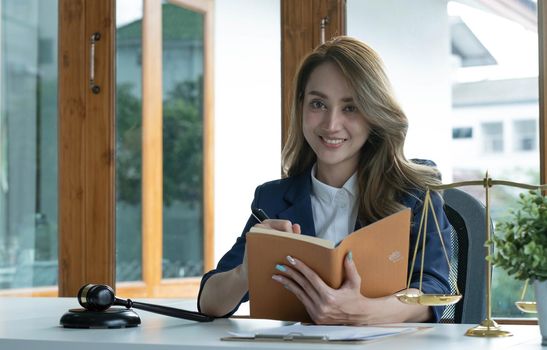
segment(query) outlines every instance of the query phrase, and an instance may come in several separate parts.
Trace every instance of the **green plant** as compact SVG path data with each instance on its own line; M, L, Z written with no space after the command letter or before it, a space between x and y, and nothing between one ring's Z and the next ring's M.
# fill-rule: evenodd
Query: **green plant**
M491 262L519 280L529 279L542 281L547 280L547 198L539 191L532 191L521 194L517 206L504 221L500 222L497 227L499 234L493 236L492 240L486 244L494 244L496 252L488 258Z
M163 102L163 200L165 205L169 206L175 201L199 202L202 196L203 140L203 111L202 100L203 80L201 75L194 81L183 81L174 86ZM117 200L132 204L136 204L141 201L142 161L142 138L141 101L132 91L133 87L130 83L117 86Z

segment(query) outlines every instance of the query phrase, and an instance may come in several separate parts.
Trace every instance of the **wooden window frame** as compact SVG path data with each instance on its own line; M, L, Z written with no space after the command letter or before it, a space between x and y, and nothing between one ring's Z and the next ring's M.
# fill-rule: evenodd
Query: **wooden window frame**
M142 65L143 69L142 150L142 252L143 280L135 282L121 282L116 285L119 293L129 297L196 297L201 277L174 279L163 279L162 274L163 242L163 163L162 106L163 102L162 83L162 0L144 0L143 17L143 38ZM203 201L204 207L203 230L203 242L204 270L213 268L214 238L214 175L213 82L213 0L169 0L170 3L204 15L204 63L203 96L204 100L203 123Z
M58 269L58 287L26 288L0 291L0 296L75 296L82 285L88 283L101 283L113 286L115 282L115 90L115 1L105 0L58 0L59 21L58 70L59 91L58 96L58 205L59 209L58 226ZM100 40L96 42L94 52L94 81L101 88L99 93L93 93L90 86L91 34L100 33Z
M59 286L0 291L0 296L75 296L82 285L88 283L101 283L117 287L117 293L129 297L196 297L200 278L162 279L161 261L162 257L162 160L161 21L161 0L144 0L143 33L143 97L143 145L143 281L116 283L115 272L115 90L115 61L116 39L115 0L59 0L59 248ZM171 0L170 3L204 14L204 100L203 137L204 269L212 269L214 261L214 217L213 70L213 0ZM90 36L99 31L102 36L95 46L95 80L102 90L97 95L90 90Z
M323 18L328 17L328 22L325 28L325 39L328 40L333 37L346 34L346 0L281 0L281 77L281 108L282 146L284 145L288 135L288 129L290 125L290 104L293 80L300 63L305 56L320 44L320 25Z
M58 296L74 296L84 283L101 283L113 285L115 281L115 132L114 126L115 80L114 54L115 50L115 2L106 0L59 0L59 140L58 144L59 160L59 271ZM90 86L90 46L91 35L98 31L102 36L95 46L94 69L94 79L101 91L97 94L93 93Z

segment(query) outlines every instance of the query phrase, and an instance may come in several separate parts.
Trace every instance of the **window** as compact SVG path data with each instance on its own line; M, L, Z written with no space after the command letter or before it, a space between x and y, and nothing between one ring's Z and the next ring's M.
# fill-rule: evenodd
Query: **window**
M514 149L517 151L533 151L537 150L538 146L537 144L538 136L537 124L536 120L520 120L518 121L514 121L513 125L514 131Z
M473 129L470 127L459 127L457 128L453 128L452 131L452 138L455 139L468 139L473 137Z
M58 218L57 134L58 130L57 115L57 0L42 1L0 1L0 35L0 107L0 289L6 290L52 286L57 286L58 266L57 252L58 242Z
M200 277L204 272L204 249L203 242L204 233L203 163L203 126L204 116L203 112L204 40L204 15L173 4L164 4L162 25L163 51L163 180L163 245L162 278Z
M397 2L397 10L391 1L381 4L365 1L347 0L347 33L370 44L382 57L398 98L409 119L409 128L405 150L408 158L427 158L435 161L443 175L443 183L483 179L487 169L491 178L538 184L540 164L537 145L538 129L532 131L530 124L516 126L514 122L527 114L537 126L538 114L538 44L537 3L533 1L431 1ZM492 291L492 316L497 317L530 317L517 310L514 303L520 296L524 284L511 278L496 267L493 272ZM496 186L490 191L491 215L494 222L502 219L520 192L501 186ZM484 191L480 186L461 187L484 202ZM449 147L432 147L432 145L446 145Z
M211 19L211 2L203 1L186 5L184 0L144 2L149 11L143 10L143 3L117 0L117 7L117 180L117 278L119 282L143 281L145 286L120 283L125 295L144 293L148 296L196 296L198 279L212 259L212 250L206 251L211 233L212 212L205 204L212 199L211 185L212 175L211 152L206 152L211 145L211 104L203 102L209 98L211 79L210 52L205 53L206 46L211 44L211 32L207 25ZM201 3L202 9L196 10L194 6ZM195 277L190 280L180 280L188 277Z
M503 124L498 122L493 123L485 123L481 125L482 134L483 142L483 149L484 153L499 153L503 152L504 148L503 137Z
M142 68L141 63L142 41L142 2L117 0L116 43L117 68L116 73L116 242L117 249L116 256L116 277L118 281L137 281L142 280L142 218L141 214L142 208L142 100Z

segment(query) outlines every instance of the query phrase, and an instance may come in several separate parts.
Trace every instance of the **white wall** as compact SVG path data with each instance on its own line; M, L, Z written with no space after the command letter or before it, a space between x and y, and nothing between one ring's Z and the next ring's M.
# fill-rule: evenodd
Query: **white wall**
M232 245L240 234L250 214L250 206L256 186L264 182L279 178L281 166L281 97L280 4L278 0L215 0L214 34L215 80L215 238L215 264Z
M347 33L366 42L378 52L384 61L388 75L393 85L398 99L409 119L409 130L405 150L408 158L423 158L435 160L443 174L444 183L451 180L451 161L448 155L448 147L451 141L450 113L451 109L450 52L449 27L445 0L416 0L412 1L390 0L347 0Z

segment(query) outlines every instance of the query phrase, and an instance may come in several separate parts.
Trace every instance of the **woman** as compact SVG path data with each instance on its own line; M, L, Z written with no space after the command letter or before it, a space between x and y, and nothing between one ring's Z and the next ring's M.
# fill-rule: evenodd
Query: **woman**
M412 208L413 218L410 247L414 248L423 201L424 190L430 185L439 183L439 175L430 162L405 160L403 149L408 123L405 115L395 100L379 56L368 45L349 37L339 37L319 46L302 62L295 80L289 135L283 151L284 178L261 185L256 190L252 206L261 208L273 219L264 221L259 225L289 232L311 234L338 242L357 228L371 223L407 207ZM416 322L439 321L442 308L403 304L393 295L380 298L368 298L360 294L361 281L349 253L344 262L347 279L339 289L333 289L326 285L317 274L296 257L287 257L287 263L276 266L278 272L271 277L293 293L304 305L313 321L318 324L371 324L393 322ZM245 251L245 233L258 222L251 217L235 244L220 261L216 269L209 272L202 279L197 309L206 314L219 317L233 315L241 302L248 300L247 265ZM423 273L422 292L427 293L450 293L448 270L438 235L432 232L428 236ZM432 199L445 242L449 242L450 225L443 211L441 197L435 193ZM416 266L412 274L411 289L418 287L420 266ZM432 221L427 227L435 228Z

